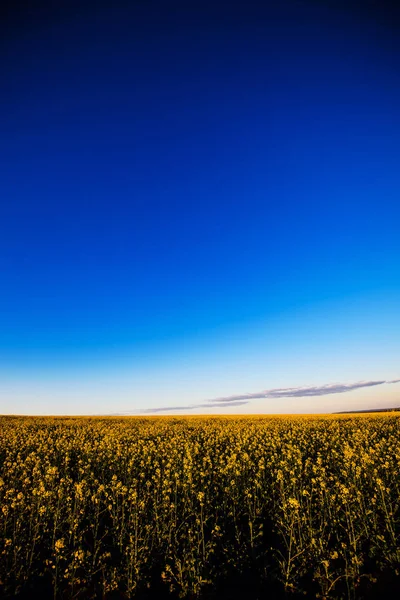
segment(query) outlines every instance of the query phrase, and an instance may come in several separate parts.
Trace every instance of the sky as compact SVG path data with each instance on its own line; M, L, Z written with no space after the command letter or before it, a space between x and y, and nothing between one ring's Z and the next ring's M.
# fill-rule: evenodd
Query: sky
M92 1L25 2L17 0L1 5L0 29L0 414L146 414L317 413L400 406L400 144L400 17L389 3L297 0L228 2Z

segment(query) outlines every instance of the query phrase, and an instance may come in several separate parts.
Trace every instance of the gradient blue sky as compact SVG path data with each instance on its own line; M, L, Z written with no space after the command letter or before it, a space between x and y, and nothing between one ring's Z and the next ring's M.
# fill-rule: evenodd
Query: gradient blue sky
M0 400L2 413L47 414L102 414L158 409L178 413L327 412L357 408L400 406L400 384L383 383L327 394L317 386L396 380L400 375L400 22L387 3L364 3L285 0L277 2L72 2L11 2L3 6L0 37ZM312 385L317 395L259 398L237 406L208 401L278 388L295 388Z

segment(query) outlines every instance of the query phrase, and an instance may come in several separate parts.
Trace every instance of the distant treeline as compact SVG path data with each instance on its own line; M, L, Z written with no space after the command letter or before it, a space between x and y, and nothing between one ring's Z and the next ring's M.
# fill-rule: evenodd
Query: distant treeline
M363 413L367 413L388 412L396 412L400 411L400 407L396 407L398 408L392 408L372 409L355 410L351 411L343 411L332 413L333 414L348 414Z

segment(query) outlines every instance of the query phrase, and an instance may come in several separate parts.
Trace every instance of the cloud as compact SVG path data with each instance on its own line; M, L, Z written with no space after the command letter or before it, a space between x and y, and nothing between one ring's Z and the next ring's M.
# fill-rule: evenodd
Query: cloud
M382 385L399 383L400 379L390 380L362 381L349 384L339 383L334 383L317 386L308 386L285 388L274 388L252 393L234 395L210 399L203 403L187 405L158 407L152 408L139 409L135 411L113 413L108 416L130 416L128 415L163 413L179 411L189 411L206 408L228 407L236 407L248 404L253 399L295 398L323 396L326 395L350 392L357 389Z
M310 397L349 392L360 388L376 386L388 383L399 383L400 379L391 381L382 380L376 381L362 381L349 384L337 383L327 384L320 386L309 386L286 388L277 388L264 390L259 392L221 397L208 400L211 403L229 403L244 400L261 399L265 398L269 399L291 397Z
M153 413L166 412L180 410L191 410L201 408L226 407L228 403L224 402L218 402L216 401L211 404L209 402L205 403L191 405L181 406L172 406L143 409L139 412L143 414ZM228 405L233 407L248 404L248 400L243 400L241 401L233 401Z
M188 405L157 407L154 408L138 409L135 411L131 411L112 413L108 414L108 416L125 416L141 414L146 414L166 412L175 411L183 411L192 410L200 408L205 408L209 409L215 407L225 407L226 409L227 403L225 402L214 402L212 405L209 402L205 403ZM249 403L246 399L242 401L235 401L227 405L231 406L241 406Z

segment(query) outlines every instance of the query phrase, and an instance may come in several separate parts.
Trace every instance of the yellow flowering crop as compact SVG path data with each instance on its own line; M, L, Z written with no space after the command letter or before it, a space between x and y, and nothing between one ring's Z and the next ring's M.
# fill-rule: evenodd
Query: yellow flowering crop
M255 595L267 597L271 584L287 591L325 598L359 598L386 573L396 574L400 569L400 420L393 414L355 416L285 417L51 418L6 417L0 418L0 597L12 597L41 581L47 582L52 598L105 598L111 594L140 599L155 585L167 595L171 591L183 598L199 598L211 592L222 598L227 581L247 578L258 585Z

